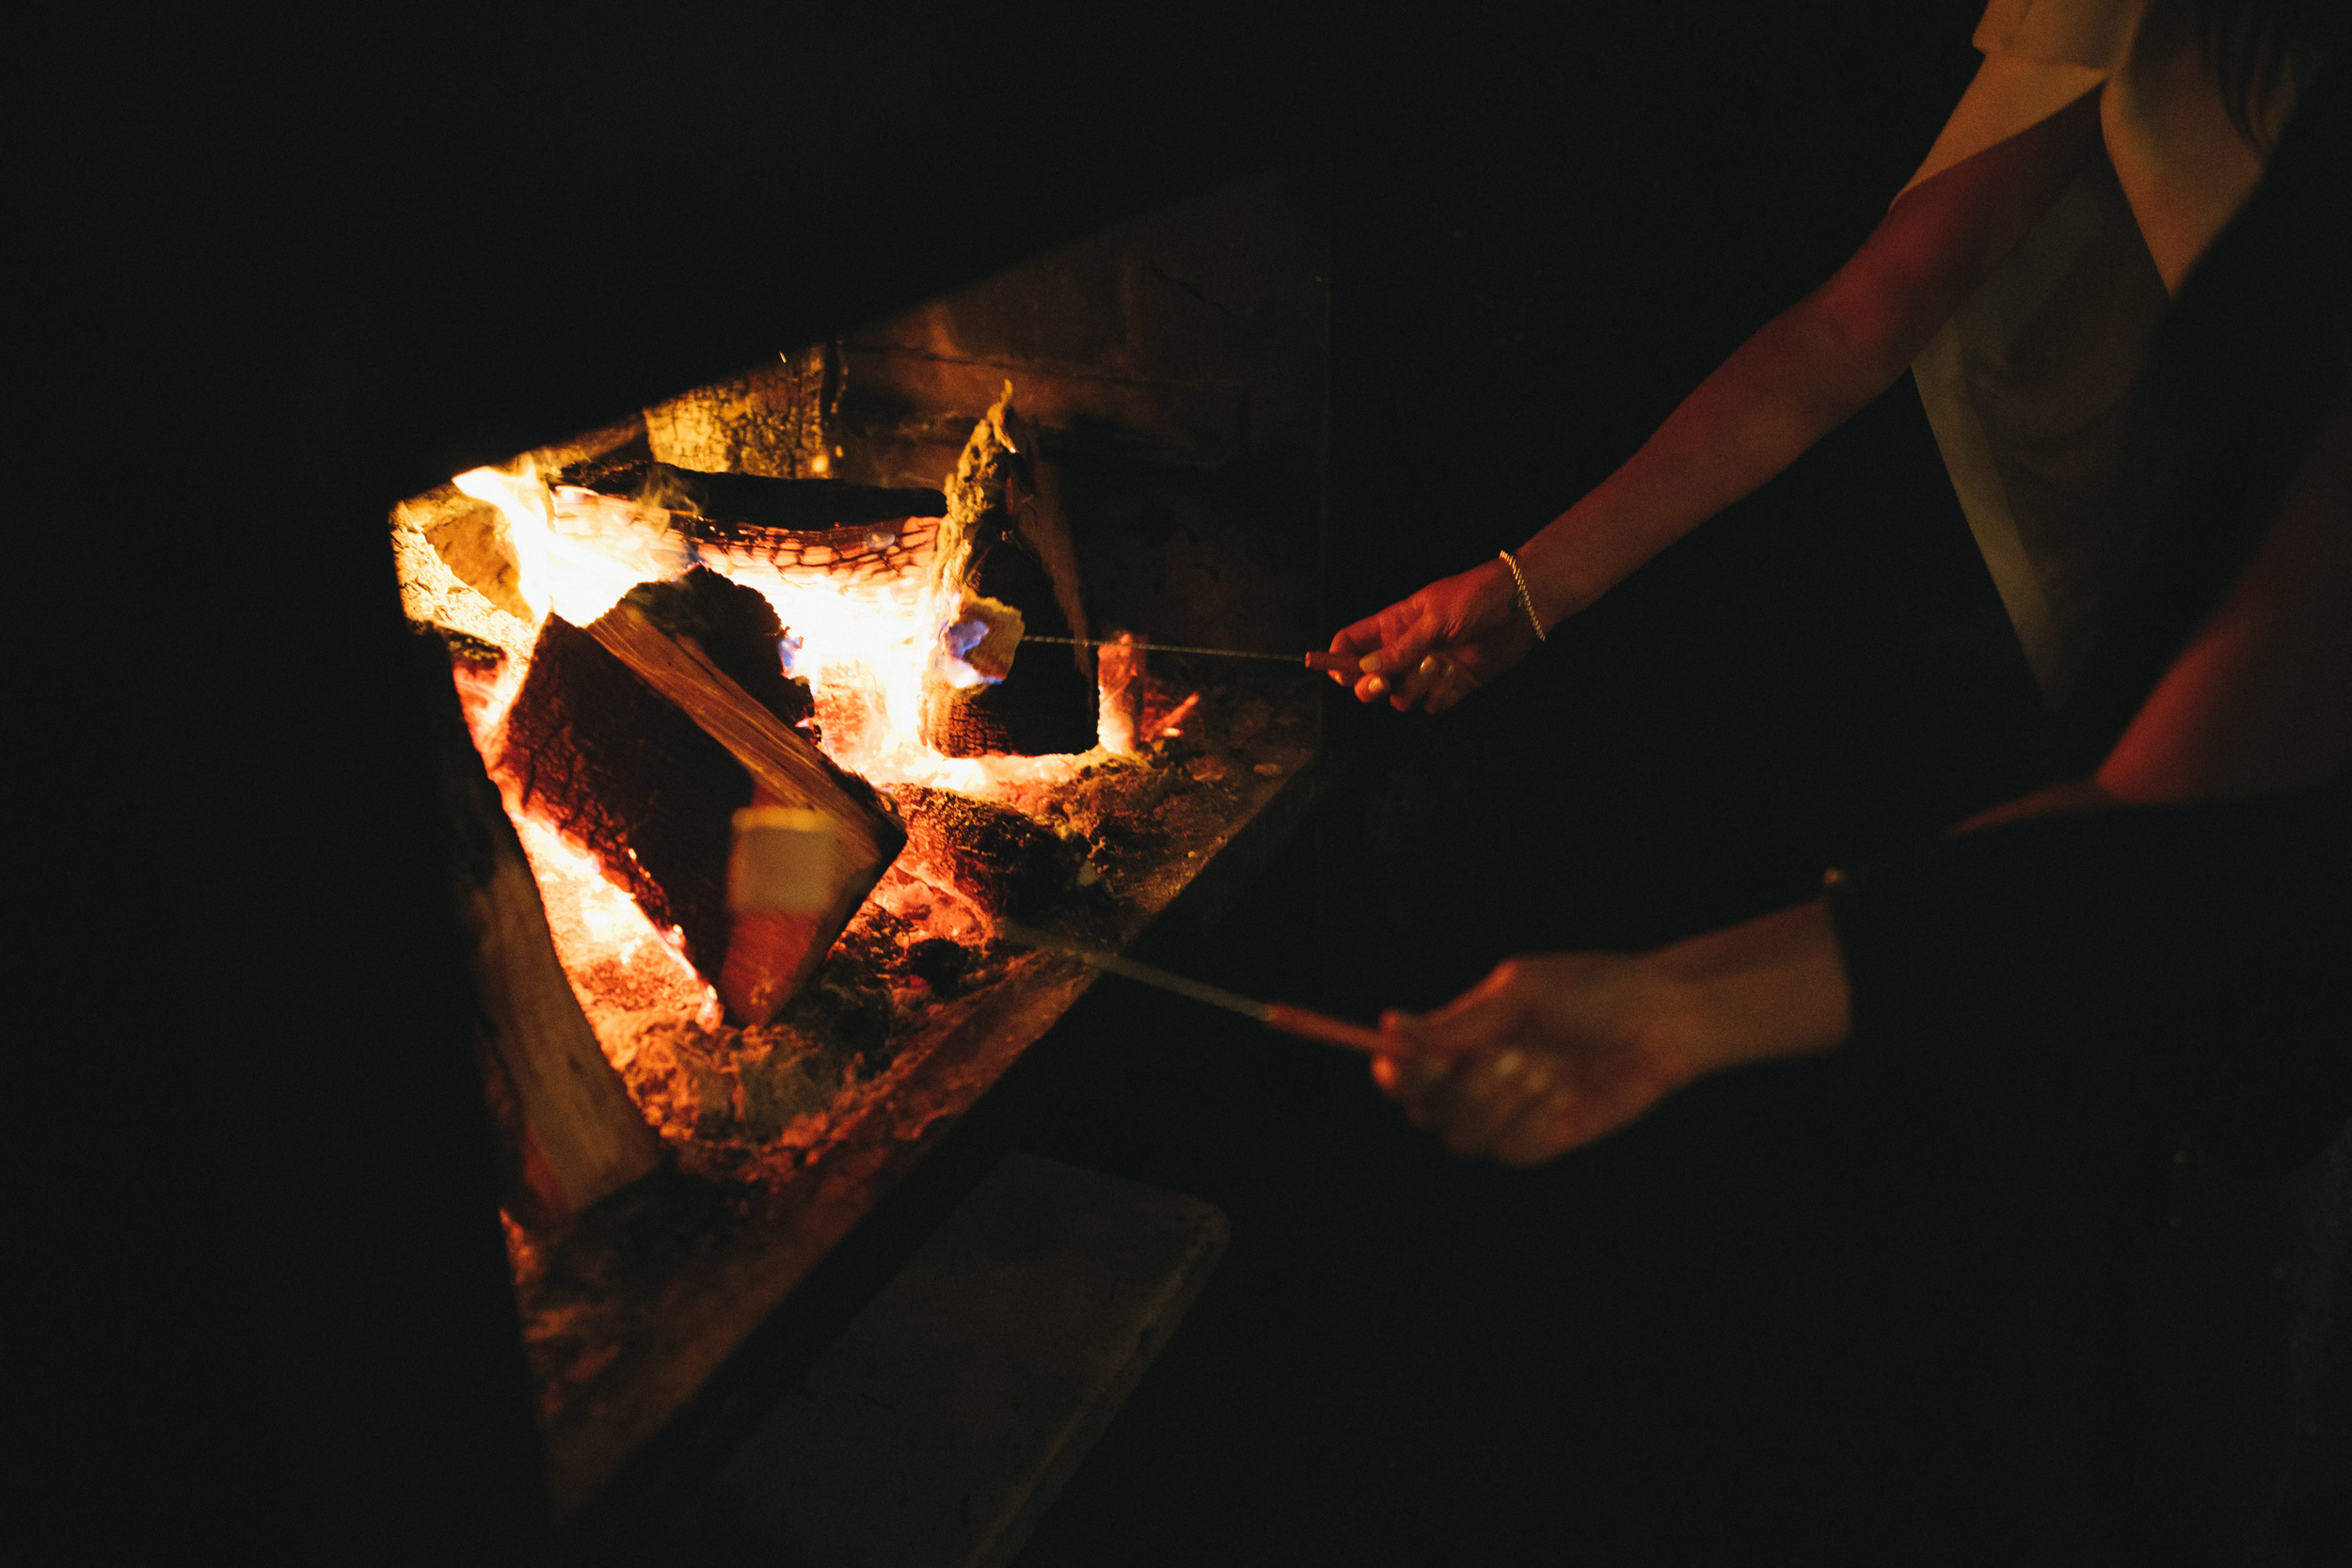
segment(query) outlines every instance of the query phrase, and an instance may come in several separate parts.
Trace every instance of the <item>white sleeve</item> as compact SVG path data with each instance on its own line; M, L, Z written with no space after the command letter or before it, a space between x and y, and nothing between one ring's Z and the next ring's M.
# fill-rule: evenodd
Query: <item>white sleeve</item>
M1928 179L2036 125L2099 87L2119 69L2130 47L2145 0L1992 0L1971 40L1986 57L1921 165L1896 198Z
M2034 126L2104 84L2110 71L2069 63L2032 60L2007 54L1988 55L1916 172L1906 182L1897 198L1929 179Z

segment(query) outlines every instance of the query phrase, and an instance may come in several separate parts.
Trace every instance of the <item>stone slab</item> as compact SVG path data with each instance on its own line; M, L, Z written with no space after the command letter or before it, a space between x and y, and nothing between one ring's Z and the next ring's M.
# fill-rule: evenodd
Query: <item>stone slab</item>
M709 1483L681 1510L646 1560L703 1565L807 1564L814 1568L978 1568L1009 1562L1173 1330L1221 1256L1229 1231L1224 1214L1200 1199L1017 1153L1000 1163L722 1465Z

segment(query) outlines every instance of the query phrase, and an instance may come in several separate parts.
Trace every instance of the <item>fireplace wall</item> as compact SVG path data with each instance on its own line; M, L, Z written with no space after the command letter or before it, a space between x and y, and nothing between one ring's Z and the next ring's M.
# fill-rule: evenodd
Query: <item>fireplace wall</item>
M39 544L16 626L46 816L18 887L42 912L8 1057L24 1105L105 1104L102 1149L87 1115L60 1112L15 1146L32 1181L17 1204L39 1326L21 1333L11 1407L46 1435L22 1529L55 1524L103 1559L167 1530L180 1553L216 1541L242 1560L533 1560L548 1529L471 1057L469 981L445 899L423 736L381 541L389 500L745 364L782 342L813 342L1255 162L1308 125L1311 103L1264 91L1304 60L1240 14L1164 38L1157 20L1104 12L1079 39L1013 12L994 25L868 6L636 15L401 14L360 40L264 17L43 14L18 42L10 214L32 280L8 299L20 517L72 520L72 549ZM958 125L1022 150L1017 200L955 150Z

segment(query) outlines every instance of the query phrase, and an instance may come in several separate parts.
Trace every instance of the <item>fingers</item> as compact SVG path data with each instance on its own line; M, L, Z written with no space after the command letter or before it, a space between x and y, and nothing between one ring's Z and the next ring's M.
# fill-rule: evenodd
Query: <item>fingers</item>
M1440 651L1425 655L1407 680L1398 682L1391 702L1401 712L1418 704L1432 715L1446 711L1475 690L1479 682L1459 660Z
M1496 1153L1532 1110L1545 1101L1559 1087L1556 1064L1543 1054L1509 1047L1470 1057L1443 1084L1422 1098L1423 1113L1453 1152L1468 1156Z
M1575 1093L1564 1085L1540 1094L1531 1095L1519 1115L1498 1132L1488 1152L1502 1163L1522 1167L1549 1161L1588 1140L1590 1120Z
M1376 616L1359 621L1343 629L1332 637L1328 651L1347 661L1345 666L1333 668L1329 672L1331 678L1339 684L1352 686L1358 683L1366 672L1361 661L1366 655L1375 654L1381 645Z
M1640 1113L1657 1096L1627 1077L1597 1041L1564 1036L1542 1004L1592 967L1573 955L1505 961L1474 988L1432 1013L1419 1017L1391 1013L1381 1020L1384 1031L1398 1036L1401 1051L1375 1063L1375 1079L1421 1125L1430 1128L1458 1155L1487 1155L1512 1164L1539 1164L1601 1135Z
M1359 696L1362 697L1366 686L1376 685L1388 690L1391 706L1403 712L1419 703L1426 691L1433 673L1444 660L1434 652L1441 631L1434 617L1422 612L1403 627L1394 629L1375 657L1378 662L1366 682L1359 685Z
M1440 627L1419 594L1344 628L1332 639L1331 653L1355 659L1357 673L1351 676L1344 669L1332 671L1333 678L1352 686L1359 702L1371 703L1387 697L1400 710L1421 700L1428 682L1423 675L1412 687L1409 701L1401 694L1407 684L1416 682L1418 669L1440 637Z
M1554 1067L1517 1042L1492 1043L1498 1035L1511 1033L1506 1000L1490 981L1434 1015L1418 1018L1391 1011L1382 1017L1382 1031L1397 1037L1405 1051L1375 1059L1374 1078L1382 1090L1405 1105L1415 1123L1438 1129L1450 1149L1466 1155L1486 1152L1500 1135L1517 1120L1529 1095L1546 1091L1553 1082Z

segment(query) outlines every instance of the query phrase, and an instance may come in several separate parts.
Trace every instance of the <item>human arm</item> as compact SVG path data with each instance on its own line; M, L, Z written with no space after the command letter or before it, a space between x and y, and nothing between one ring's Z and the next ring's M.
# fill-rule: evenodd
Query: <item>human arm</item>
M1648 954L1514 959L1470 993L1424 1019L1388 1019L1401 1050L1375 1064L1379 1083L1456 1148L1527 1164L1548 1159L1629 1122L1683 1083L1739 1063L1822 1053L1865 1037L1978 1035L2052 1041L2089 1032L2155 1034L2212 1005L2249 975L2280 975L2273 997L2342 966L2352 931L2352 829L2344 782L2352 768L2352 403L2339 407L2248 567L2167 670L2096 773L1975 817L1953 835L1889 858L1811 903ZM2267 1106L2235 1115L2274 1120L2310 1106L2324 1122L2345 1065L2292 1019L2279 1019L2277 1059L2192 1064L2213 1100Z
M2099 135L2095 90L2036 125L1910 188L1832 278L1756 332L1698 387L1621 467L1517 551L1535 618L1547 629L1588 605L1676 539L1772 479L1811 445L1884 391L2012 247L2089 156ZM1365 662L1352 683L1359 700L1442 710L1525 657L1536 637L1507 566L1498 559L1441 580L1340 631L1330 650Z

